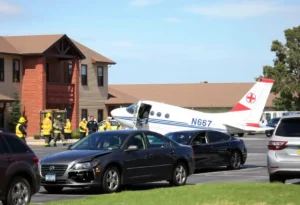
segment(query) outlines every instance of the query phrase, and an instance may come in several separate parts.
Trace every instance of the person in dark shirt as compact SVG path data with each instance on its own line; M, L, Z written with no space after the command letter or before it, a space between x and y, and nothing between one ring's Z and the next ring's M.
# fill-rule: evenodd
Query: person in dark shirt
M95 132L97 132L98 128L98 123L96 122L95 121L93 116L90 116L90 119L87 124L88 133L89 135Z

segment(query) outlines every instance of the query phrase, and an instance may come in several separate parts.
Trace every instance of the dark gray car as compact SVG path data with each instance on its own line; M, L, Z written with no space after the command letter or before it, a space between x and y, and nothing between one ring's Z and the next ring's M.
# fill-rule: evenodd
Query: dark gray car
M164 136L154 132L139 130L116 130L94 133L84 138L73 145L66 151L50 155L41 160L41 167L42 185L50 193L60 192L65 187L100 187L106 192L114 192L118 190L121 185L166 180L172 184L177 186L185 184L188 176L192 174L195 168L193 151L192 147L178 144Z

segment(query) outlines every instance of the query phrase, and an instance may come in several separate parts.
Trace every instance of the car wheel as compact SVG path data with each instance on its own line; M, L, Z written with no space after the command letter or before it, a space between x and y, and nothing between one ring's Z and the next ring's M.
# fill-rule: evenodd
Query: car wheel
M229 164L228 168L231 169L235 170L240 169L241 163L241 156L239 152L237 151L233 151L231 155L230 154Z
M187 178L187 170L186 166L182 163L181 162L176 164L173 170L172 179L169 183L174 186L181 186L186 184Z
M284 177L279 177L271 175L269 175L269 179L270 183L274 183L278 182L281 183L285 183L286 179L282 178Z
M30 203L31 199L31 189L30 185L26 179L22 177L14 177L11 182L9 186L7 197L6 201L2 204L5 205L11 205L16 204L27 205Z
M239 133L238 135L239 137L243 137L244 135L244 133Z
M120 179L121 179L119 170L115 167L111 167L107 168L103 176L102 187L103 191L107 193L117 192L120 186Z
M59 186L44 186L44 188L48 193L53 194L60 193L63 189L63 187Z

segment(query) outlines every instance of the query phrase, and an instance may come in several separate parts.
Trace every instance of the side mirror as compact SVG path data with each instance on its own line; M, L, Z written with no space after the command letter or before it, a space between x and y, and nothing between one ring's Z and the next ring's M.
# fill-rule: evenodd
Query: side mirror
M124 150L128 152L129 151L137 151L138 149L139 148L135 145L130 145L127 150Z

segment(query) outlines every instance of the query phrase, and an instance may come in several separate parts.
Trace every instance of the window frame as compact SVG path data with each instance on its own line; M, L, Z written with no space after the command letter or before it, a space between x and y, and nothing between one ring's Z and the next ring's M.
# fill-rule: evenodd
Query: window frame
M13 59L12 62L13 66L12 66L13 68L12 73L13 77L12 75L12 81L16 83L19 83L21 80L21 71L20 60L18 59ZM15 66L14 67L15 63L16 61L18 64L19 70L18 72L20 73L16 74L15 72L17 72ZM15 78L17 75L17 79L15 82Z
M73 71L73 64L72 63L68 63L68 83L72 84L70 83L72 83ZM70 70L71 68L71 72L70 74Z
M136 136L138 135L141 136L141 137L144 142L145 147L144 149L140 149L139 147L139 151L141 150L145 150L149 149L149 146L148 141L145 137L144 133L140 132L136 133L135 133L128 137L129 138L125 141L127 142L124 142L124 148L123 148L124 150L128 149L130 140Z
M104 70L103 66L97 66L97 83L99 87L105 86L104 85ZM102 71L102 74L103 75L99 76L99 69L100 67Z
M171 143L164 138L164 136L162 136L156 133L147 132L143 132L144 138L146 140L148 147L147 145L147 149L156 149L169 148L171 147ZM154 137L158 136L158 138L161 138L164 142L164 146L162 147L151 147L151 143L150 143L147 135L153 136Z
M81 109L81 121L83 118L87 118L85 119L88 120L88 109ZM83 116L83 112L86 112L86 116Z
M100 122L104 120L104 116L103 118L104 114L104 110L102 109L98 109L97 112L97 122ZM102 116L100 119L99 116L99 111L102 112Z
M4 58L0 58L0 82L4 82L5 80L5 59ZM3 73L3 79L1 79L1 73Z
M219 134L222 132L212 131L207 131L206 137L207 137L208 144L214 143L218 143L226 141L227 140L223 140L222 134ZM211 142L210 139L209 133L215 133L219 135L222 140L216 141L215 142Z
M81 74L80 72L81 76L81 85L86 86L88 85L88 68L87 64L81 64ZM83 75L82 72L84 66L86 70L86 75Z

